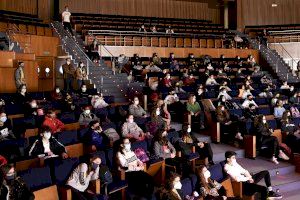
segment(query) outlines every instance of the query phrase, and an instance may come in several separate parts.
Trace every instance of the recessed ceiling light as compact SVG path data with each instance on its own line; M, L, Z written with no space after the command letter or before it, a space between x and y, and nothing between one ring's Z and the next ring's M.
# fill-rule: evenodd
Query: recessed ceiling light
M275 2L274 4L273 2L272 7L277 7L278 6Z

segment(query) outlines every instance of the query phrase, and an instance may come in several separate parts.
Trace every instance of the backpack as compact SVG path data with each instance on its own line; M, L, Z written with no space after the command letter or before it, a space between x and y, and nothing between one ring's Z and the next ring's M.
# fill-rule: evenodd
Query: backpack
M120 139L120 136L119 135L114 128L109 128L105 130L104 133L109 139L110 141L114 142Z
M101 166L99 169L99 177L101 181L101 183L108 184L112 183L113 182L113 178L111 172L110 172L108 167L106 166Z
M144 163L150 160L149 159L149 158L147 154L144 150L145 149L139 148L138 148L134 150L134 152L138 159Z

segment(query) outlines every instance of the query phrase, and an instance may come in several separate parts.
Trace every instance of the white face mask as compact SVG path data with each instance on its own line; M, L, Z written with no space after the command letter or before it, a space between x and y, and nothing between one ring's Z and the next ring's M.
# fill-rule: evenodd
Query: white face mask
M133 119L128 119L129 124L130 123L133 123Z
M176 182L174 185L174 189L179 190L183 187L182 186L181 182Z
M67 61L68 66L71 62L69 61Z
M189 133L191 132L191 128L189 127L187 130L188 134Z
M136 100L135 102L134 100L134 104L137 105L139 104L139 101Z
M204 176L206 179L210 178L211 175L210 170L209 172L208 170L204 172Z
M267 120L262 120L262 121L265 125L267 122Z
M80 64L80 67L83 67L84 65L85 64Z
M86 92L87 90L87 88L82 88L82 92Z
M49 140L51 137L51 133L49 132L45 132L43 136L45 139Z
M37 103L32 103L31 106L33 108L37 108Z
M25 89L21 89L21 93L26 93L27 89L26 91L26 87Z
M124 147L125 151L130 151L131 149L131 144L124 144Z
M4 116L0 118L0 121L4 123L7 121L7 117L5 116Z
M85 114L88 114L86 115L90 114L91 111L89 110L85 110Z
M56 93L60 93L60 89L56 89Z
M156 115L160 115L160 111L158 109L156 112Z
M232 159L232 164L237 164L237 163L236 159Z
M162 134L163 137L166 137L167 136L167 132L165 130Z

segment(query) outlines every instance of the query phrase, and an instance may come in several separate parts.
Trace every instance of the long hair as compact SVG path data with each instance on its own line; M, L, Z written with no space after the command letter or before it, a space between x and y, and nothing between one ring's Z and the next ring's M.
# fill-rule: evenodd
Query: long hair
M221 116L226 117L226 119L230 118L229 112L227 110L224 105L219 105L216 110L216 116ZM222 110L222 106L223 107L225 108L223 112Z
M254 122L254 127L256 127L261 126L259 125L266 126L268 128L269 127L268 123L264 124L263 121L263 119L264 115L257 115L259 116L255 117Z
M174 180L178 177L180 177L180 175L176 173L172 172L171 172L168 179L166 181L165 187L167 191L171 191L174 187L174 183L173 185Z
M189 101L186 103L191 104L193 103L191 102L193 97L195 97L195 94L190 94L188 100Z
M214 184L213 183L212 179L210 178L208 178L208 184L206 181L204 176L203 169L207 166L202 165L197 169L197 173L196 174L198 178L200 185L204 187L207 193L210 193L208 192L212 189L210 185Z
M155 141L156 141L161 145L163 146L168 144L169 140L168 141L167 137L161 135L163 134L165 130L164 129L160 129L162 130L159 130L155 137Z
M285 110L283 113L282 117L281 122L285 122L286 123L290 122L290 118L292 117L288 116L288 112L289 113L291 114L289 110Z

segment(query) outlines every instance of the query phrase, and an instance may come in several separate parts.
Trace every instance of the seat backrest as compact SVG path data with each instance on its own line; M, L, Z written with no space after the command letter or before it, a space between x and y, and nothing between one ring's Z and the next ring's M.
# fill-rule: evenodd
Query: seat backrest
M79 122L75 122L73 123L65 124L65 131L73 130L77 130L81 127L80 126Z
M19 172L18 174L25 182L32 192L33 191L34 191L51 186L52 185L52 181L50 172L50 168L47 166L40 168L33 168L23 171Z
M131 147L132 151L137 150L135 149L140 148L144 149L145 153L146 152L148 151L147 147L147 143L144 139L144 141L137 141L132 143Z
M53 185L48 187L35 191L34 193L35 197L36 200L59 200L59 197L57 187L56 185Z
M274 130L272 135L276 137L277 138L279 143L282 143L282 137L281 130L280 129L276 129Z
M67 155L68 153L69 157L79 157L83 155L84 153L83 143L80 143L76 144L65 146L65 147L67 151Z
M222 179L223 181L224 176L223 171L221 164L217 163L219 164L216 164L212 166L210 166L208 170L209 170L211 174L211 178L214 180L218 181L219 183Z
M77 132L76 130L71 130L69 131L64 131L57 134L57 137L58 141L65 145L68 145L78 143L78 139Z
M79 163L79 159L77 158L67 158L69 159L60 160L62 159L56 160L55 159L54 168L54 180L55 184L60 185L64 185L72 172L78 165Z
M191 195L193 191L192 187L192 183L190 179L188 178L183 179L181 181L182 187L181 191L182 191L184 197L188 195Z
M75 114L71 112L64 112L66 113L62 113L60 117L60 120L64 123L75 123L76 121Z

